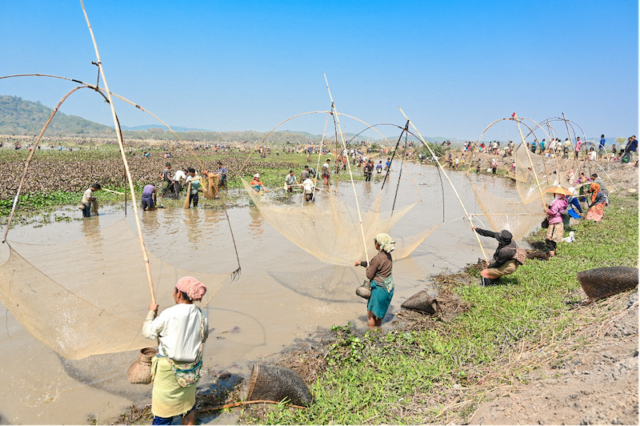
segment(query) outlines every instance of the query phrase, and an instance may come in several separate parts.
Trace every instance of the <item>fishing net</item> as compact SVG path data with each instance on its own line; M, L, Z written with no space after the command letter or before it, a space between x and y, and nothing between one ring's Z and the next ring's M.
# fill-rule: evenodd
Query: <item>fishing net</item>
M479 206L483 213L484 218L494 232L498 232L502 230L507 230L511 232L516 240L520 239L526 235L537 225L539 225L546 216L543 210L541 203L532 203L526 204L519 200L515 199L509 199L493 194L480 186L472 183L472 188Z
M314 256L324 263L343 266L352 266L355 260L363 260L365 256L362 234L357 210L347 205L329 191L323 201L329 199L325 203L318 201L312 203L282 204L274 202L269 198L256 192L245 180L242 181L251 199L265 219L280 233L303 250ZM380 233L390 233L391 228L414 207L415 203L392 212L380 212L382 194L380 194L368 211L362 216L362 221L369 258L376 253L374 242L375 236ZM436 226L406 238L394 238L396 245L393 254L394 261L408 256L440 225Z
M522 201L526 204L530 204L536 200L540 204L540 191L538 188L539 181L543 194L546 188L553 186L557 178L555 173L556 169L555 164L552 159L543 157L543 156L529 152L525 144L521 144L515 152L516 170L515 176L517 189Z
M122 221L76 241L50 245L39 245L11 242L9 258L0 268L0 299L27 331L40 341L67 359L81 359L92 355L119 352L138 349L154 344L141 335L141 328L148 311L150 298L145 268L141 258L139 240L126 222ZM199 306L206 306L219 288L230 278L232 274L206 274L189 272L173 267L148 252L157 302L162 308L171 307L174 303L172 295L177 280L184 275L192 275L206 284L209 289Z
M220 180L219 175L210 174L205 178L203 180L203 195L208 199L213 199L218 196L218 188Z

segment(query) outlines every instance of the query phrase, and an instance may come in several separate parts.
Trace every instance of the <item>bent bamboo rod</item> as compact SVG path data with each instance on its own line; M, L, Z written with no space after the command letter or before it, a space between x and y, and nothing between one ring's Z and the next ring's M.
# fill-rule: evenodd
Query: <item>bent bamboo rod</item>
M366 240L360 208L355 185L353 178L350 161L347 161L347 166L355 199L357 210L360 228L363 241L365 256L367 262L369 262L368 250ZM332 106L332 112L336 113L334 115L340 135L341 143L342 141L343 148L346 152L346 144L344 140L343 134L335 105L329 86L327 78L325 73L323 73L326 85L331 102Z
M42 128L30 152L26 162L16 194L13 201L12 207L4 234L2 243L5 243L15 212L17 205L20 193L24 183L30 163L35 153L39 143L50 123L60 107L71 94L80 89L87 87L88 86L78 86L69 91L58 103L52 111L48 119Z
M108 93L146 113L153 117L168 129L192 154L204 170L204 165L191 147L164 121L150 111L130 100L113 92L109 91ZM105 97L103 93L107 93L107 90L92 84L75 79L66 77L46 74L17 74L19 75L1 76L0 80L9 78L24 77L45 77L59 79L74 82L89 87L102 95L108 103L109 99ZM238 264L238 272L241 268L240 262L236 244L228 213L224 202L220 200L222 206L229 225L230 232L234 246L235 251ZM126 173L126 166L125 168L125 175Z
M449 183L459 202L465 214L469 219L471 225L473 226L472 219L460 197L455 187L439 161L435 154L431 148L426 142L414 124L409 119L402 109L398 107L400 111L406 120L409 121L412 127L418 135L420 139L423 144L429 151L440 169ZM474 230L474 235L475 235L479 245L484 258L488 264L488 259L484 249L479 238L479 236Z
M519 118L514 114L513 119L516 121L519 132L526 152L531 166L532 171L534 175L537 186L540 193L542 206L546 214L547 211L547 207L545 202L544 197L539 180L532 161L530 153L528 149L526 149L526 145L523 134L521 130Z
M156 304L155 294L149 259L147 253L141 228L138 208L134 186L131 176L129 166L126 157L120 125L118 120L106 77L101 61L97 44L87 13L84 6L83 0L80 0L80 2L95 50L97 62L103 82L104 82L106 93L108 97L114 123L120 151L127 175L131 194L134 213L142 253L148 280L150 294L152 303Z

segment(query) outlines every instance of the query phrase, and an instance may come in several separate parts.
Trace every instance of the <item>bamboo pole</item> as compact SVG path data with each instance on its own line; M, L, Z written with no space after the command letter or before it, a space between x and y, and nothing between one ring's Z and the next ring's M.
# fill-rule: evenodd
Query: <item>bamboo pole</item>
M347 166L349 173L356 204L360 228L362 236L366 261L369 262L368 250L366 240L360 208L354 181L353 178L350 162L348 160ZM339 132L343 147L346 151L346 145L340 124L338 114L334 115ZM325 73L323 73L326 85L331 102L332 106L332 112L337 113L332 95L329 87L327 78Z
M539 192L540 192L541 200L545 214L547 211L547 207L545 202L544 197L538 177L531 159L530 153L526 146L525 140L521 130L519 118L514 114L513 118L516 122L522 141L524 147L528 157L531 167L532 171L534 175Z
M328 113L326 118L322 136L321 141L320 147L318 153L318 158L317 162L316 173L314 177L314 187L317 186L317 182L319 171L320 166L319 166L322 154L322 149L323 149L326 130L328 124L328 120L332 113Z
M409 121L412 127L415 131L423 144L429 151L446 178L449 183L461 206L471 225L473 227L472 217L467 211L455 187L450 179L448 175L445 171L440 162L431 148L426 142L414 124L409 119L400 107L398 107L400 111L406 120ZM484 258L488 264L488 259L484 249L479 238L479 236L474 230L474 235L475 235L479 245Z
M156 304L155 294L149 259L147 253L141 228L138 207L134 187L125 153L119 122L116 115L115 109L104 70L101 61L96 41L87 13L84 6L83 0L80 0L81 5L89 31L90 32L96 55L97 62L109 101L119 146L123 161L126 171L130 189L135 219L143 258L147 275L150 294L152 303Z
M3 237L2 243L5 243L15 212L21 190L23 186L30 163L35 153L41 139L44 133L60 107L71 94L78 90L87 87L85 86L78 86L69 91L58 103L52 111L48 119L42 128L28 156L15 197L14 198L11 211L8 220L7 225Z

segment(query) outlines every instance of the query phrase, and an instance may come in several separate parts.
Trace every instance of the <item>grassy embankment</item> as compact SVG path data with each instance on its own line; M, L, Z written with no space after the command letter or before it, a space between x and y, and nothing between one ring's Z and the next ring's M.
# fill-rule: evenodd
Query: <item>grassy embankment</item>
M250 423L289 424L381 424L458 423L468 421L482 399L495 389L512 389L529 381L541 365L552 368L567 361L575 348L588 344L593 337L585 331L586 327L613 315L623 301L622 295L574 309L576 301L586 299L576 279L576 272L598 267L615 266L638 266L638 196L624 198L613 196L602 223L583 222L575 227L576 242L559 244L559 257L547 261L529 260L498 286L478 287L478 270L440 277L440 287L454 292L473 307L448 323L427 317L400 325L394 329L362 332L351 327L333 327L337 338L325 357L328 367L311 387L317 401L309 409L301 410L278 406L246 410L241 420ZM544 233L532 235L534 240L544 240Z

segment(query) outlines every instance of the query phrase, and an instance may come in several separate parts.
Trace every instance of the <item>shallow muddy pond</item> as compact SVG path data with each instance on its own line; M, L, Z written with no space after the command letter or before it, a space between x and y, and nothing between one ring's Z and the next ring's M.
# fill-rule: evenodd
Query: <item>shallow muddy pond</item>
M247 376L252 363L277 353L298 338L304 338L318 328L350 322L365 327L366 304L353 293L364 278L364 268L325 265L289 241L268 224L255 206L228 209L242 265L242 273L238 280L224 286L206 307L212 331L205 347L205 365L208 372L198 385L204 388L214 383L214 374L224 371ZM0 423L86 423L90 414L100 423L117 416L128 405L150 401L151 386L129 385L126 376L127 367L138 357L136 351L99 355L76 361L65 360L27 333L4 305L0 314L0 355L4 361L0 366ZM394 262L395 296L383 326L398 312L401 303L422 288L437 293L427 277L444 269L457 270L481 257L481 252L457 199L445 179L442 185L436 168L413 164L409 166L412 176L404 171L397 195L396 208L419 202L392 230L392 236L402 237L416 234L443 221L443 195L444 199L444 222L408 258ZM142 214L142 228L149 251L166 263L184 270L207 273L232 272L237 265L227 222L221 210L210 208L203 201L198 209L167 208ZM82 221L63 221L39 227L26 226L14 228L9 235L10 241L34 244L57 244L92 237L124 218L122 205L102 209L101 216ZM470 213L481 213L464 172L449 174ZM471 180L485 184L493 193L518 197L510 180L472 174ZM365 211L380 193L382 179L368 183L358 182L356 188L361 206ZM383 191L382 212L391 210L398 180L393 172ZM356 206L350 183L340 183L338 192L348 205ZM286 197L281 190L279 197L304 208L300 193ZM488 255L494 251L495 241L483 239ZM7 246L0 247L0 263L8 258ZM208 421L233 422L233 417L212 418ZM133 215L130 207L126 222L134 229ZM316 201L321 207L326 195L320 192ZM80 211L67 210L68 215L80 218ZM130 285L146 287L146 282L135 282ZM113 270L114 279L126 279ZM130 261L142 262L141 256Z

